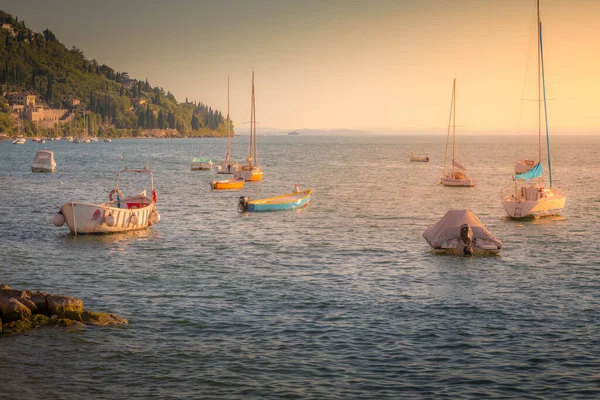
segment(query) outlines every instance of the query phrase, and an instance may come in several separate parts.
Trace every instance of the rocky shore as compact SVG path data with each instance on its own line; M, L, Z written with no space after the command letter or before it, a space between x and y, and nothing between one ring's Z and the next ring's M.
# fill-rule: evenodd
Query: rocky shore
M83 300L68 296L48 294L44 292L37 292L12 289L8 284L0 284L0 334L16 334L23 333L42 326L50 326L67 327L71 329L83 329L88 325L102 325L127 324L127 320L115 314L88 311L83 309Z

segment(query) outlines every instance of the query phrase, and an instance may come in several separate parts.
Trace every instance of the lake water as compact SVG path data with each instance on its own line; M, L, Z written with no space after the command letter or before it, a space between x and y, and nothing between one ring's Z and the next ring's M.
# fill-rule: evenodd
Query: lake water
M48 327L19 336L0 336L0 399L293 398L592 398L600 396L600 137L555 137L553 143L554 184L568 192L564 216L523 222L507 219L499 201L500 189L509 185L517 151L514 136L460 137L460 158L479 181L475 188L448 188L438 184L445 150L445 136L375 136L345 137L300 135L259 137L259 158L265 170L264 182L247 183L242 192L214 192L208 187L215 173L188 170L193 156L224 157L225 139L115 140L111 143L70 144L62 141L18 146L0 141L0 282L19 288L81 297L87 309L121 314L131 322L126 326L89 328L76 333ZM161 222L151 229L135 233L100 236L72 236L66 227L55 228L49 221L64 201L105 202L121 167L142 167L149 162L155 176ZM421 234L451 208L470 208L505 246L501 256L477 258L434 255ZM243 215L236 210L238 196L265 197L290 192L295 184L315 190L309 207L299 211ZM37 149L53 149L59 170L52 174L34 174L29 171ZM248 137L234 138L234 157L245 159ZM409 163L408 152L431 154L431 163ZM534 137L525 146L535 156ZM130 190L139 191L147 182L142 180Z

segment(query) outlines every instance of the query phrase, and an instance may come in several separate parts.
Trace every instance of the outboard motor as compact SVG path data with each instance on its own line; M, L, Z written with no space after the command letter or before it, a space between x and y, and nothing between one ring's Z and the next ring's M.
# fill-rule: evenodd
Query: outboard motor
M247 212L248 210L248 206L249 198L246 196L240 196L239 201L238 208L243 212Z
M468 224L464 224L460 226L460 236L464 243L465 243L465 247L463 249L463 253L466 255L474 255L474 247L473 232Z

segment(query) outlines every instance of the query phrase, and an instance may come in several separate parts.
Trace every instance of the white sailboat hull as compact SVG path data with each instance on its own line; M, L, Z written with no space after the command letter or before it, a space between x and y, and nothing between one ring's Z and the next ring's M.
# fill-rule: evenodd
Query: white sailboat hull
M473 178L465 176L466 175L460 176L456 176L451 173L446 175L442 175L440 183L446 186L461 187L472 187L476 185L476 180Z
M566 204L566 195L552 188L539 190L537 187L531 186L529 187L523 187L518 193L504 194L502 198L502 204L508 215L512 218L536 218L561 214Z

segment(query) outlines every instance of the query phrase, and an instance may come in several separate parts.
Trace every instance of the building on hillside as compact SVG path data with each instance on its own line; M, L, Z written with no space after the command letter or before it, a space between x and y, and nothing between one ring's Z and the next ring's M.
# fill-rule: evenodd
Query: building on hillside
M64 109L53 109L45 107L39 106L26 106L22 111L23 118L27 120L32 122L49 121L53 121L57 122L61 120L69 111Z
M133 88L134 84L135 84L135 80L134 79L130 79L126 78L127 79L122 80L122 83L125 88Z
M7 23L3 23L1 27L1 28L10 31L8 32L12 34L12 36L17 36L17 34L14 30L11 24Z
M143 105L147 103L147 100L142 98L133 98L131 99L130 100L131 104L135 106L139 106Z
M72 107L76 107L76 106L80 105L81 101L80 99L73 98L72 100L71 98L70 104Z
M10 105L35 106L36 104L36 96L28 93L22 92L17 93L7 93L6 96L8 101Z

